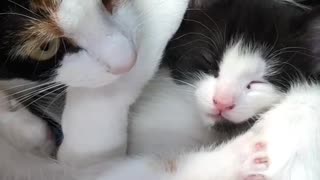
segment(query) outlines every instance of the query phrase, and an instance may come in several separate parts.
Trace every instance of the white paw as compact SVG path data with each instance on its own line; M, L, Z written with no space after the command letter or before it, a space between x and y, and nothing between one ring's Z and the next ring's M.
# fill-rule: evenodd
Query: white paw
M268 178L267 171L270 166L270 159L267 150L267 145L265 142L259 141L261 142L254 143L250 148L241 170L241 175L243 180L267 180Z

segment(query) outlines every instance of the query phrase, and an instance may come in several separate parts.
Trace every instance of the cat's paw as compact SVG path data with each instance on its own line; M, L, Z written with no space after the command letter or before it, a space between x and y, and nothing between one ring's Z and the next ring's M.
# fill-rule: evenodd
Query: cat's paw
M246 156L241 170L241 174L242 180L267 180L268 178L267 172L269 168L270 164L270 159L267 150L267 143L266 143L262 141L255 141L248 151Z

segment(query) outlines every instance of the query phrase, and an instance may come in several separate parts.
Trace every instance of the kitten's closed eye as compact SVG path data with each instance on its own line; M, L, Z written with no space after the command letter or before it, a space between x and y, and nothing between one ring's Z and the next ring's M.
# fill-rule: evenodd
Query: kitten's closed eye
M257 80L256 81L252 81L247 85L247 89L252 89L252 87L258 84L265 84L266 82L261 81Z

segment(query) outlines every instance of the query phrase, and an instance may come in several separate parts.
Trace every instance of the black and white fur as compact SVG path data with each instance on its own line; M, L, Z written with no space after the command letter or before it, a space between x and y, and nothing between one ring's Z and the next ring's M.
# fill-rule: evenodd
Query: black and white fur
M178 180L195 179L240 179L249 177L252 175L267 175L273 178L284 173L278 170L286 167L288 160L292 160L292 154L287 152L300 152L304 155L306 154L296 149L297 146L289 146L278 152L280 144L292 136L284 136L283 130L292 122L303 125L313 125L314 131L307 131L308 136L298 136L303 140L310 138L316 137L317 124L312 124L313 120L318 118L316 113L311 113L315 117L304 117L303 120L294 113L289 113L283 109L290 109L288 106L295 105L294 109L301 106L301 99L305 99L309 100L303 111L307 114L311 111L318 112L317 107L319 97L318 92L319 86L315 85L300 84L300 86L290 88L290 85L280 86L281 91L288 92L284 100L265 114L259 124L246 134L215 150L209 149L193 153L188 153L172 159L142 158L131 159L121 162L116 162L112 165L112 169L107 170L103 173L93 173L96 175L100 175L100 179L108 179L112 180L119 179L174 179ZM3 159L11 162L0 169L7 174L0 174L6 178L10 178L15 175L17 179L26 177L26 172L33 172L28 175L33 179L44 179L42 172L49 179L76 179L87 178L88 174L84 175L78 172L74 172L53 162L33 156L27 153L21 153L6 140L1 142L4 147L8 147L1 155ZM260 172L261 169L255 169L256 165L250 161L256 154L251 151L257 141L252 140L252 132L258 138L257 142L266 142L271 146L269 156L277 161L271 164L271 173ZM93 166L93 172L103 169L108 169L109 165L103 165L99 166ZM310 174L311 179L319 179L316 175L317 171L311 167ZM230 51L237 49L241 43L236 43L231 46ZM312 148L311 143L306 143L304 147L317 150L317 146ZM287 131L289 135L293 135L295 128L304 126L294 126L291 131ZM151 30L159 29L153 24L151 27L147 26L146 29ZM300 178L307 179L304 172L299 171ZM292 163L290 167L299 167L302 163ZM101 146L91 146L93 151L99 150ZM85 93L89 92L89 95L96 94L100 92L92 90ZM87 96L86 101L97 100L91 96ZM281 126L276 123L269 123L267 122L279 121L283 120ZM170 1L167 7L177 13L176 8L174 10L170 8L173 2ZM26 164L32 162L28 169L21 165ZM8 157L17 157L16 161L11 161ZM283 138L272 138L275 131L277 136ZM249 54L248 59L254 60L251 55L251 50ZM310 93L306 95L300 92L310 91ZM72 159L69 162L73 163L79 159ZM182 6L176 6L182 8L180 13L181 17L183 13ZM181 83L180 76L177 76L173 79L178 79ZM169 79L169 83L175 86L174 82ZM16 167L14 172L8 170L14 170L9 167ZM172 18L172 14L168 13L168 17ZM282 159L277 157L290 157ZM89 179L96 177L90 175ZM147 37L144 42L149 42ZM9 107L4 111L9 112ZM137 8L140 1L137 0ZM145 44L149 48L151 44ZM308 75L309 71L303 71ZM305 163L307 167L311 164ZM76 112L81 112L78 108ZM243 165L243 169L238 168ZM161 54L161 51L155 54ZM76 101L81 98L75 98ZM296 143L288 143L291 145ZM312 156L317 154L309 154ZM82 160L86 160L85 156ZM309 106L314 108L307 108ZM281 156L284 154L288 156ZM148 54L152 51L148 51ZM320 166L314 166L315 168Z
M237 134L250 127L254 119L277 103L281 101L292 84L308 78L315 70L314 65L319 62L309 57L312 50L308 50L302 37L306 34L303 23L309 11L291 4L274 1L243 1L231 0L229 1L217 1L206 8L189 10L187 13L180 29L168 46L161 70L157 76L146 88L145 92L133 109L129 137L129 152L138 153L170 152L185 146L189 147L222 141L228 139L228 133ZM234 101L235 106L230 110L220 114L213 100L220 99Z
M189 10L180 29L168 46L163 67L156 78L146 87L146 93L142 95L132 113L131 126L129 140L129 152L135 154L152 154L157 153L171 157L173 153L189 150L199 146L217 141L216 137L210 137L211 131L207 128L227 123L241 123L253 118L259 118L258 123L246 133L214 150L208 150L178 159L175 165L175 179L244 179L249 180L272 179L276 180L293 179L319 179L320 175L317 170L320 166L319 156L316 152L320 149L319 143L319 112L320 88L317 78L318 67L319 61L316 54L319 41L317 37L317 20L313 20L308 9L272 1L231 1L219 2L201 10ZM221 114L217 113L214 101L215 96L222 96L224 100L232 97L235 104L233 108ZM319 11L314 10L315 15L319 20ZM310 34L309 28L314 32Z
M37 52L52 46L45 47L32 43L31 53L40 54L40 57L29 56L21 51L14 51L25 44L17 44L20 32L28 28L31 21L40 22L52 11L31 11L31 4L33 0L26 1L18 0L6 0L1 7L1 64L1 86L4 91L1 95L4 106L2 107L3 124L2 129L0 158L2 162L0 168L0 179L76 179L84 177L79 171L76 173L69 169L75 166L86 167L96 162L125 156L127 133L127 114L130 106L139 95L143 87L156 71L167 43L179 26L188 4L188 0L170 1L146 1L142 0L126 1L113 1L114 5L112 11L104 6L103 2L98 0L90 1L70 0L56 1L59 5L52 14L55 23L64 33L59 42L55 38L52 42L58 49L53 49L56 54L49 54L48 58L43 57L47 52ZM61 164L72 165L67 168L49 159L48 153L44 158L33 155L33 149L37 149L47 142L48 130L47 125L34 115L33 108L25 109L24 99L33 99L35 94L48 91L52 93L66 88L66 97L64 111L62 117L62 124L64 139L57 155ZM21 97L17 96L22 92L16 88L24 90L32 90ZM25 147L20 143L20 139L31 147ZM32 40L33 36L29 36L26 41ZM159 17L163 19L159 21L153 21ZM102 1L107 4L112 1ZM95 175L88 178L93 180ZM108 167L101 165L101 169ZM35 102L36 98L30 101Z

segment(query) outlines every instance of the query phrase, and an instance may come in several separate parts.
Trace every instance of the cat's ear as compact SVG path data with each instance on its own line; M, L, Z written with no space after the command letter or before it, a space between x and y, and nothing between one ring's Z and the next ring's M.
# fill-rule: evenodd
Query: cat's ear
M307 31L306 37L304 37L305 42L309 45L308 46L316 57L320 57L320 9L317 9L311 13L311 17L309 16L306 21L307 21L307 26L306 24L307 29L306 33Z

